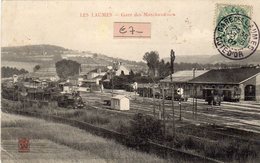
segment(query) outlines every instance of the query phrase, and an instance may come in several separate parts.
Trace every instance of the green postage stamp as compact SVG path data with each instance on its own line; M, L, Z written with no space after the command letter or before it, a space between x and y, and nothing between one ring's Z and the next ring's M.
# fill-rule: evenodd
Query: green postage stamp
M217 8L216 26L214 34L214 42L216 47L221 54L225 57L234 60L239 60L247 58L255 52L259 44L259 30L255 22L251 19L252 11L252 7L244 5L230 5L218 4L216 10Z

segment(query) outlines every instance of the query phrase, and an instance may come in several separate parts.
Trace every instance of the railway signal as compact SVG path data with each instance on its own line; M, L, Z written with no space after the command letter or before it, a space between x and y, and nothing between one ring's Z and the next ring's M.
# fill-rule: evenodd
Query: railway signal
M162 101L163 115L163 127L164 137L166 133L166 129L165 116L165 89L163 84L162 89Z
M153 97L153 114L155 117L155 85L154 83L152 87Z
M179 121L180 120L181 121L182 120L181 107L181 98L179 101L180 113Z
M184 93L183 88L178 88L177 90L177 94L181 96L181 98L179 100L180 116L179 118L180 122L182 120L181 109L181 100L183 96L183 91Z
M177 94L181 95L182 97L183 93L183 88L178 88L177 90Z

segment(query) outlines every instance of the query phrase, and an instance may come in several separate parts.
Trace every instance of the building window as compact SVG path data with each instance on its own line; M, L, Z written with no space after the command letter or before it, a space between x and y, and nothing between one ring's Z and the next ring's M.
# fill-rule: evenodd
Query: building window
M119 105L119 100L115 100L115 105Z

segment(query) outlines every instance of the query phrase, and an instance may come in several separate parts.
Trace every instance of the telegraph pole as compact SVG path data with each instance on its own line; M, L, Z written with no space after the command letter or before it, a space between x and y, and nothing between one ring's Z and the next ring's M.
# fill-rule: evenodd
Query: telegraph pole
M195 117L197 121L197 86L195 86Z
M179 120L181 121L182 120L181 109L181 98L179 101L180 113Z
M192 92L193 98L192 96L193 100L193 107L192 108L193 118L195 118L195 104L194 100L195 92L195 87L194 89L195 85L193 83L192 85ZM195 68L192 69L193 73L193 80L195 77Z
M153 92L152 90L153 94L153 114L155 117L155 84L153 82L153 90L152 88Z
M112 91L112 98L114 95L114 83L113 79L114 75L114 70L112 70L111 73L111 77Z
M173 79L174 67L175 53L172 49L171 52L170 56L171 62L171 75L170 77L172 86L171 84L171 94L172 98L171 100L172 104L173 118L173 132L172 130L173 134L173 138L175 138L175 119L174 104L174 88Z
M163 127L164 137L166 133L166 129L165 116L165 93L164 86L162 86L162 101L163 115Z

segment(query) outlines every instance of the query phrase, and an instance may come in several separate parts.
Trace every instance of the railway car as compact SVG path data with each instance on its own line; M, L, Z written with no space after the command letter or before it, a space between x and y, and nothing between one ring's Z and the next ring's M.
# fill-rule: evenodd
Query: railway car
M144 97L151 97L149 98L153 97L153 89L149 87L138 87L137 90L137 94L138 92L139 96Z
M177 91L175 88L174 93L174 100L177 101L187 101L188 100L188 96L184 94L181 95L177 93ZM172 99L172 94L170 89L166 89L165 92L165 99L170 100Z
M158 99L162 98L162 89L158 87L153 89L152 87L140 87L142 86L138 87L137 91L139 95L139 96L152 98L153 96L153 95ZM188 96L186 95L180 95L178 94L176 88L174 91L174 100L177 101L186 101L188 100ZM171 100L172 98L171 91L170 89L166 89L164 90L165 94L165 99L167 100Z
M221 101L238 102L240 98L240 91L239 89L235 89L221 88L223 89L217 88L204 88L203 91L203 96L206 102L207 100L208 104L212 104L210 103L213 102L213 104L220 104L221 102Z
M208 102L208 105L217 105L218 103L219 107L221 105L221 101L223 101L223 100L222 96L217 93L215 92L217 91L211 90L207 90L207 95L206 93L205 101Z
M58 96L57 100L59 108L60 107L69 108L75 108L73 109L82 108L86 105L85 104L82 99L81 96L80 96L77 94L73 94L65 93L67 94L62 94L59 96Z

